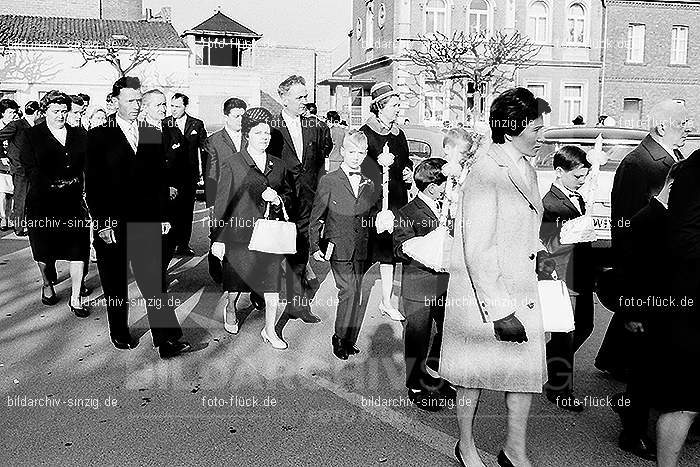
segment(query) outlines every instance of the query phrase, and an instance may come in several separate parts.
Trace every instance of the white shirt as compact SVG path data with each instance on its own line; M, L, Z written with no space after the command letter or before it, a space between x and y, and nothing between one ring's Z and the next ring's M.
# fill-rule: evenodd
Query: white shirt
M63 128L59 129L55 129L47 125L47 126L54 137L59 141L62 146L66 146L67 130L65 126Z
M242 150L241 143L242 137L242 133L241 131L235 132L227 127L228 126L224 126L225 130L228 134L229 136L232 140L238 152Z
M353 193L356 198L359 196L359 188L362 178L363 177L359 174L360 170L354 170L348 167L345 163L341 163L341 167L345 174L348 178L352 187ZM358 173L356 174L350 175L350 172Z
M180 130L183 135L185 135L185 127L187 116L188 115L184 113L182 117L176 119L176 124L177 126Z
M577 192L575 192L567 188L562 184L556 180L553 184L555 186L565 195L568 197L576 209L580 214L583 214L579 203L579 199L583 199L581 195Z
M426 195L422 192L420 191L417 193L417 197L427 204L428 206L438 219L440 218L440 210L438 209L437 202Z
M124 134L127 140L135 153L137 152L138 140L138 124L136 120L130 122L124 119L117 114L116 115L116 121L118 125Z
M264 173L265 171L265 165L267 161L267 155L265 152L257 153L253 152L249 147L248 152L251 157L260 171Z
M302 162L303 156L303 140L301 122L301 116L293 117L288 114L286 110L282 110L282 116L284 121L288 129L293 142L297 157L301 163Z

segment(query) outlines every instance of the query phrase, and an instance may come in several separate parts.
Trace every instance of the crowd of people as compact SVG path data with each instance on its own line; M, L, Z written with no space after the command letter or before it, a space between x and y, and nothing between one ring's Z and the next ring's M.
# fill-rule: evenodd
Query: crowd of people
M504 391L509 423L499 465L530 465L526 450L526 427L533 394L540 393L563 410L581 412L585 405L574 392L574 355L593 332L595 275L590 241L564 242L561 231L566 223L585 216L590 202L579 192L593 171L590 156L578 146L562 146L552 156L556 180L542 199L531 160L537 153L549 103L523 88L512 88L493 99L486 135L459 126L445 131L443 158L427 158L414 166L405 134L398 125L401 95L388 83L377 83L371 90L370 118L358 129L347 130L336 111L318 119L303 77L291 76L278 85L282 111L276 114L232 96L223 103L223 128L209 136L202 121L187 114L188 96L176 92L169 101L158 88L143 92L137 77L118 78L104 106L89 107L90 97L53 91L25 105L22 119L15 101L0 99L0 138L5 146L0 184L3 229L14 228L17 235L27 235L42 279L41 302L56 305L56 260L70 261L70 310L78 317L90 316L90 290L84 285L92 244L104 293L111 341L117 349L134 349L139 343L128 330L128 277L131 270L144 301L155 346L163 359L190 352L168 296L167 267L174 255L194 256L190 241L197 183L202 179L209 216L209 273L225 295L221 318L226 332L238 334L245 301L265 314L260 338L276 350L289 348L277 324L293 319L319 323L311 307L320 285L318 266L328 261L338 292L335 325L329 348L342 361L362 352L358 344L368 298L361 285L368 269L378 262L381 282L379 310L390 319L403 322L407 396L419 409L438 411L446 398L472 402L456 404L460 435L454 454L461 465L483 465L473 438L474 418L482 389ZM600 300L615 313L595 366L629 382L624 395L632 402L616 409L624 421L620 447L664 466L675 465L699 405L695 387L687 378L700 352L693 338L700 329L697 310L700 231L698 177L700 152L685 159L680 151L690 128L684 105L665 100L652 109L650 133L621 163L615 175L612 198L614 268L600 278ZM569 332L545 332L538 280L564 279L572 298L575 329ZM418 258L411 248L440 229L450 232L447 267L437 268ZM392 304L395 266L402 263L400 310ZM681 305L672 305L634 304L646 296L676 297ZM646 432L651 408L659 410L656 448ZM12 210L7 201L14 192Z

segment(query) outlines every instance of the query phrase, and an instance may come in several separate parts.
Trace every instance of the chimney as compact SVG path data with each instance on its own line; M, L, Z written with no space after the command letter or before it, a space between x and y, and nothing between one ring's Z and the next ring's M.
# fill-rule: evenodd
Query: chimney
M171 23L171 15L172 9L169 5L165 7L162 7L160 11L154 15L152 9L146 8L145 16L147 21L162 22L166 22Z

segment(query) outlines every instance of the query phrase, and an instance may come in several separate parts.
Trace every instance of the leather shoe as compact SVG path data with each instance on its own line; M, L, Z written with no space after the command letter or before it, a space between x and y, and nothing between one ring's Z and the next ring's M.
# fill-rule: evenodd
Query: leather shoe
M166 359L175 357L187 352L191 350L191 345L185 341L168 340L159 345L159 352L161 359Z
M442 384L438 390L439 394L445 398L454 400L457 396L457 392L455 388L446 380L442 380Z
M356 354L360 353L360 351L355 345L348 342L345 342L345 350L347 351L348 355L356 355Z
M321 321L319 317L313 314L309 308L296 308L298 309L288 311L288 315L293 319L301 319L303 322L311 324L317 323Z
M25 228L25 230L15 230L15 235L19 237L23 237L28 236L28 232Z
M644 459L652 461L656 461L656 446L646 437L634 435L629 435L624 432L620 436L618 445L623 450Z
M140 342L136 339L135 339L129 335L126 336L120 337L111 336L111 341L116 348L123 350L127 350L136 348Z
M55 292L53 285L48 286L43 286L42 289L41 302L45 305L52 306L58 303L60 299ZM44 295L44 289L50 289L51 295Z
M195 252L191 247L187 246L183 246L177 248L175 253L180 256L184 256L191 257L196 256Z
M423 390L415 391L411 389L408 389L408 398L415 406L425 411L434 412L438 411L443 407L440 395L434 392Z
M342 360L348 360L348 352L345 347L343 340L337 335L333 335L332 340L333 352L336 357Z
M250 296L250 300L253 305L257 310L264 311L266 307L264 299L262 296L254 292L251 292Z
M559 408L575 413L581 413L585 408L583 403L570 392L564 391L546 391L546 397L550 402L554 404Z

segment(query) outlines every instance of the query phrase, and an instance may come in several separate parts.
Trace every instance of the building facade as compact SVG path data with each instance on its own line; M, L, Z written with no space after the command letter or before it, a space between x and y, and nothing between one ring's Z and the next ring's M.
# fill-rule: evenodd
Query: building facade
M486 89L480 102L473 102L473 87L467 82L459 89L447 89L442 84L416 81L414 67L401 56L419 35L441 32L451 37L454 32L480 30L488 33L518 30L542 48L530 66L517 72L512 85L526 86L552 104L553 112L547 117L550 124L568 124L579 114L587 121L597 118L600 95L601 47L603 8L601 0L378 0L354 0L352 36L350 42L350 59L348 70L352 79L358 81L358 85L350 84L350 111L355 121L367 118L369 97L366 82L388 81L403 91L406 97L403 101L404 117L412 123L442 125L444 121L465 122L474 104L485 112L496 89Z
M605 54L605 67L603 73L603 98L602 112L615 118L619 126L647 126L644 117L655 103L668 98L683 101L692 115L696 115L700 109L700 42L695 40L700 32L700 1L647 1L607 0L607 19L608 29Z

